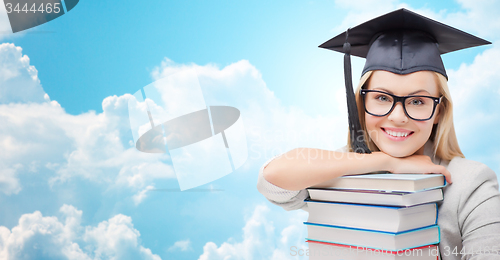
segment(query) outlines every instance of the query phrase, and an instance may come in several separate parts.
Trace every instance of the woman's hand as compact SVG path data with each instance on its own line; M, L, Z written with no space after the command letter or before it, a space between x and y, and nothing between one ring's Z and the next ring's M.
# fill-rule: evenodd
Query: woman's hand
M450 172L443 166L434 164L429 156L423 155L413 155L406 157L394 157L387 155L392 158L389 159L389 171L392 173L419 173L424 174L435 173L444 175L448 183L452 183L451 176Z

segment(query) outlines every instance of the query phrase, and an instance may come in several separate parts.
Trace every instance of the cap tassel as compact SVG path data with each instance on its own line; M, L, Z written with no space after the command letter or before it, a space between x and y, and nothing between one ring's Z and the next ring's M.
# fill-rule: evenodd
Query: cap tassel
M343 46L344 56L344 75L346 91L349 124L350 138L351 146L354 152L370 154L371 152L367 145L366 145L364 133L359 120L358 111L355 98L352 82L351 62L350 55L351 47L348 41L348 29L346 32L346 40Z

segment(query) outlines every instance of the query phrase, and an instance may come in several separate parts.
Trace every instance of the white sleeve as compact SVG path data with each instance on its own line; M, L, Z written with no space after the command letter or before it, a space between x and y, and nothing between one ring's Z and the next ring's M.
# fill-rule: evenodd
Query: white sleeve
M288 211L292 210L301 209L308 211L307 204L304 200L309 198L309 194L306 189L295 191L287 190L277 186L269 182L264 178L263 173L264 168L274 159L280 155L274 157L269 160L260 168L258 178L257 187L258 191L266 197L270 202L283 208ZM335 151L339 152L347 152L347 147L343 147Z
M303 201L309 197L308 191L305 189L298 191L293 191L284 189L277 186L269 182L264 178L263 173L264 168L274 159L279 156L275 156L269 160L260 168L259 173L258 179L257 186L258 191L266 197L270 202L283 208L288 211L293 210L300 209L307 210L307 204Z

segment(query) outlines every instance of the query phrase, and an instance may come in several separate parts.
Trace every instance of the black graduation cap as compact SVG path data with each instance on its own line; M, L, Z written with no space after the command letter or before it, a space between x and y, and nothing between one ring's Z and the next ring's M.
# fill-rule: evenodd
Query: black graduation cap
M407 74L418 71L426 70L438 72L447 77L440 55L446 53L466 48L489 44L489 42L457 29L404 9L400 9L373 19L355 27L351 28L322 44L319 47L345 53L344 60L344 69L349 119L349 128L351 135L351 144L354 151L364 153L371 153L363 139L363 132L360 124L352 85L350 55L366 58L366 62L362 74L372 70L384 70L399 74Z

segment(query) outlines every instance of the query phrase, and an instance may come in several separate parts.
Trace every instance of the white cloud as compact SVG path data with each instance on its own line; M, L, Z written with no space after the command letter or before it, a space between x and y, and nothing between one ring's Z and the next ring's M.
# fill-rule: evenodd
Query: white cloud
M457 2L461 5L464 10L454 13L449 13L446 18L446 22L461 29L462 30L476 34L481 37L485 37L491 41L495 41L500 39L498 32L500 29L500 19L498 19L497 11L500 10L500 1L484 0L458 0Z
M43 102L45 94L38 78L38 73L35 67L30 64L30 60L26 55L22 55L22 48L16 46L10 43L0 44L0 104L20 102Z
M155 179L164 178L174 178L173 169L161 161L167 159L166 155L147 155L139 152L133 147L122 145L129 140L126 116L120 115L127 112L126 105L128 95L120 97L108 97L103 102L104 113L98 114L91 112L74 116L66 113L59 105L52 102L22 104L16 103L0 105L0 117L4 123L0 127L0 142L7 153L0 160L5 167L3 171L7 171L7 180L2 182L10 187L2 190L5 194L15 193L20 190L19 185L13 179L16 174L28 172L29 165L32 171L46 168L55 172L50 181L53 184L63 182L71 178L80 177L99 183L112 184L129 187L136 191L146 186Z
M204 252L197 260L228 259L241 259L250 260L254 259L258 260L269 259L278 260L285 259L289 259L295 249L306 249L307 247L304 241L306 236L306 229L303 223L307 217L307 212L301 211L287 212L286 216L280 215L279 217L271 215L269 208L263 205L257 205L251 216L246 220L246 224L243 228L243 237L239 239L230 238L219 246L212 242L207 242L203 248ZM276 227L274 222L282 222L283 217L289 218L288 225L279 232L279 236L276 235Z
M182 70L196 69L205 100L208 106L217 105L232 106L240 109L247 136L249 148L249 160L262 160L276 154L282 153L299 146L306 146L327 149L335 149L345 144L347 120L342 112L330 117L317 116L313 117L304 113L301 109L294 107L285 107L269 88L264 81L260 72L248 60L242 60L231 64L221 69L213 64L201 66L195 64L189 65L179 65L168 59L153 71L152 76L156 79L176 73ZM341 94L342 98L346 94Z
M344 31L348 28L356 26L369 20L394 10L401 8L409 8L409 6L396 0L384 0L380 1L374 0L353 1L345 0L336 0L335 2L338 7L348 10L346 16L339 25L333 28L332 32L338 33Z
M78 260L103 259L145 259L160 260L159 256L152 253L150 249L143 247L139 242L140 233L133 226L131 218L120 214L100 223L96 227L88 226L81 226L82 211L70 205L63 205L59 210L64 221L59 221L58 217L50 216L44 217L39 211L29 214L25 214L20 217L18 225L10 229L0 225L0 259L36 259L41 257L49 259L74 259Z
M140 245L139 240L140 232L132 227L132 219L127 216L119 214L106 221L99 223L97 227L85 227L85 233L83 236L83 240L89 244L94 245L93 250L96 259L152 259L157 260L161 258L156 255L152 254L151 250Z
M177 250L184 251L192 250L191 242L190 239L188 239L184 240L177 241L170 247L169 247L168 251L172 252Z
M3 191L6 195L16 194L21 190L21 186L18 179L16 177L16 170L22 166L18 164L9 166L0 163L0 191Z
M144 189L135 194L132 198L135 204L136 205L140 204L147 196L147 192L155 188L153 185L149 185Z
M103 99L103 113L88 112L77 115L67 114L57 101L51 101L41 86L36 70L29 62L29 58L22 54L22 49L11 44L1 44L0 49L0 74L4 75L0 90L3 95L3 101L0 105L0 119L5 123L0 125L0 142L6 153L0 160L2 174L0 180L0 191L6 194L15 194L21 191L23 184L19 180L19 176L44 171L50 171L50 185L56 185L75 178L82 178L112 187L127 187L137 194L132 199L138 205L146 196L145 189L157 179L168 178L175 178L174 170L163 162L168 159L167 155L149 154L139 152L131 145L131 141L127 104L132 95L112 96ZM253 154L248 154L251 159L264 159L300 145L333 148L343 145L345 128L339 126L338 122L346 122L342 115L334 118L310 117L295 107L285 108L267 87L258 70L245 59L220 69L214 65L178 65L167 59L151 73L154 80L172 73L196 69L207 105L226 105L240 108L247 135L251 141ZM17 88L13 87L14 82L20 83ZM23 93L32 93L25 97Z
M55 101L51 101L41 86L36 70L29 62L29 58L22 54L22 49L11 44L2 44L0 48L0 75L4 75L4 81L0 86L0 93L4 93L0 108L0 119L7 124L0 125L0 144L5 148L8 155L0 158L3 174L0 180L0 191L6 194L14 194L21 191L23 184L19 182L19 176L42 170L50 171L50 185L56 185L74 178L83 178L100 184L122 187L129 187L136 195L132 198L137 205L147 196L145 190L155 179L176 178L172 167L162 163L169 158L165 155L139 153L131 144L127 104L132 95L112 96L103 99L103 113L88 112L77 115L70 115ZM345 116L340 115L333 117L311 117L296 107L283 107L280 102L267 87L259 71L245 59L221 68L211 64L203 66L193 64L187 65L177 64L166 58L163 63L152 71L152 78L156 80L170 74L196 69L207 105L226 105L238 108L241 112L251 151L249 155L250 159L263 160L277 154L299 146L305 146L333 149L343 145L345 141L346 123ZM15 82L21 87L13 88ZM23 94L31 93L28 97Z
M36 68L29 63L29 58L22 54L22 49L11 44L0 44L0 51L0 130L0 145L3 151L0 161L0 191L8 195L20 192L23 185L19 180L20 175L37 173L41 171L51 171L50 184L62 183L72 178L82 178L110 186L127 187L135 191L143 189L155 179L175 178L172 168L164 163L168 155L154 155L141 153L128 143L131 139L128 118L128 100L131 96L127 94L119 97L111 96L103 99L103 113L96 114L92 111L76 115L67 114L56 101L51 101L41 86Z

